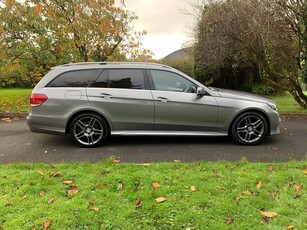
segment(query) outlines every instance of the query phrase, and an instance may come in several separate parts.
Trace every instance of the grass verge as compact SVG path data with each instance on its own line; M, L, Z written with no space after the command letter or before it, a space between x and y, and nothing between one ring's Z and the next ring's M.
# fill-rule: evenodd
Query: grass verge
M29 110L29 101L32 89L0 89L0 112L28 112Z
M95 164L81 163L52 165L36 164L24 164L0 165L0 229L96 229L100 228L113 229L260 229L305 229L307 225L306 206L307 200L306 187L307 161L270 164L241 162L233 163L218 162L214 163L186 163L134 164L116 164L110 161ZM267 217L272 215L276 217Z
M302 109L293 98L290 94L291 93L286 92L285 95L281 96L278 96L270 97L270 99L276 102L278 106L278 111L284 113L306 113L307 115L307 110ZM307 95L307 91L304 91L304 94Z

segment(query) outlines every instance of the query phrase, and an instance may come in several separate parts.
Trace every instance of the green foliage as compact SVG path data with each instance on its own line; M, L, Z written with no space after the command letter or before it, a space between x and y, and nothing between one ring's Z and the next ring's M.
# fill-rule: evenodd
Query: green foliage
M302 79L305 84L307 84L307 4L305 3L303 8L301 9L300 16L300 20L302 25L301 29L302 37L302 48L303 46L302 53Z
M50 221L52 229L97 229L101 227L108 229L202 229L205 227L212 229L266 229L270 228L283 229L290 225L302 230L306 224L305 205L307 201L307 196L304 190L299 190L297 186L304 188L306 178L305 171L307 166L306 161L277 164L270 164L250 163L243 161L236 163L185 163L139 164L115 164L111 162L104 162L95 164L81 163L52 165L34 164L24 164L0 165L0 228L7 229L43 229L43 225ZM266 218L261 215L260 211L275 212L279 215L273 218ZM161 197L167 198L163 203L157 203L155 199ZM67 193L75 185L75 194ZM153 188L152 183L159 183L160 187ZM257 190L256 186L261 181L263 186ZM71 185L64 184L63 181L71 181Z
M102 1L94 0L88 0L85 5L83 0L55 1L46 0L42 1L35 0L17 1L5 1L0 8L0 87L32 86L53 66L71 62L101 61L114 60L136 60L139 58L150 57L150 52L140 48L140 39L146 32L136 32L132 26L130 26L131 22L137 19L136 15L129 11L125 10L123 2L120 6L115 6L114 0L106 0Z
M306 63L306 21L306 3L302 0L289 1L285 0L273 0L275 1L263 0L256 1L248 0L230 0L228 1L212 1L206 2L196 28L195 42L195 67L194 71L196 78L200 79L204 82L212 82L212 86L237 89L249 89L253 92L257 92L262 94L266 94L273 90L274 92L289 91L294 98L302 108L307 109L307 97L302 93L302 89L300 83L300 65L297 63ZM306 79L306 65L303 65L302 71L303 79Z
M164 64L170 66L177 69L182 72L192 77L193 75L193 62L194 64L192 57L187 57L189 58L177 58L172 60L168 60L162 61L159 63Z
M256 94L263 95L272 95L274 92L274 88L266 84L262 83L254 83L251 88L251 92Z

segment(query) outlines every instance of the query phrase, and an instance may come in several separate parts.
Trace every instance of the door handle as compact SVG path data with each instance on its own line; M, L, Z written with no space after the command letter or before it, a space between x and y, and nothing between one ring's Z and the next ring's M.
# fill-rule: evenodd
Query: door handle
M158 97L157 100L161 102L166 102L164 103L171 101L167 98L163 97Z
M112 95L107 93L102 93L100 94L102 98L112 98Z

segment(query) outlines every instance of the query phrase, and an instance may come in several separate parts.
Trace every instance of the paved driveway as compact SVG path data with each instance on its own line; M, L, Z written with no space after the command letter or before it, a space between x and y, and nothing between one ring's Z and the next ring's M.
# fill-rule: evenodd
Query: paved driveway
M298 160L307 159L307 116L283 116L282 127L282 132L280 135L266 138L262 145L247 147L234 144L229 138L177 137L118 137L112 138L105 146L93 149L80 148L73 145L69 137L33 133L29 131L25 120L13 121L9 123L0 121L0 163L27 162L61 163L62 162L78 162L82 161L95 162L101 161L112 156L120 157L122 162L170 162L174 160L180 160L184 162L203 161L238 161L245 157L248 161L271 162L281 162L296 159Z

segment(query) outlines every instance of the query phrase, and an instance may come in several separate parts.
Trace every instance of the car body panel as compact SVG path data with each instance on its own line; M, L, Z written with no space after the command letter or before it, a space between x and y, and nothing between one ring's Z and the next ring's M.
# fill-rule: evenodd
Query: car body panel
M45 94L49 99L42 105L44 106L32 107L28 116L28 125L32 131L44 130L45 128L47 133L55 133L59 132L65 134L66 125L71 115L77 111L91 107L86 95L86 88L75 89L77 88L46 88L40 89L38 88L32 91L39 94L41 93Z
M154 110L153 99L150 90L128 89L99 88L98 88L87 88L87 93L88 99L92 106L96 107L97 109L101 111L109 117L111 117L113 130L152 130L154 121Z
M155 115L154 130L183 131L214 131L216 128L217 117L218 111L217 104L215 98L211 96L199 96L193 93L172 92L164 91L158 91L152 90L152 94L154 99L155 109Z

